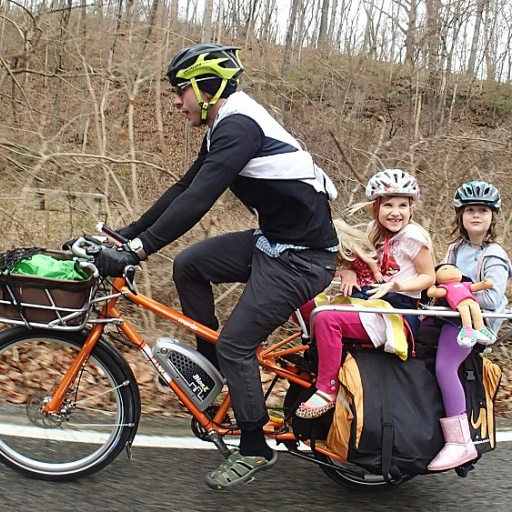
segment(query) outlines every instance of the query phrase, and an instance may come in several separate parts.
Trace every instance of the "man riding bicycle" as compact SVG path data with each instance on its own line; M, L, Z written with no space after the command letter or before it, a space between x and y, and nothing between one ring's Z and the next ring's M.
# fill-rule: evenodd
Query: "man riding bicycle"
M241 435L239 448L216 470L206 474L206 484L214 489L222 489L250 480L254 472L271 467L277 460L277 454L266 444L263 427L268 420L256 353L258 346L300 306L326 288L335 273L335 255L339 243L332 223L329 202L337 196L334 185L297 141L259 104L243 92L237 92L238 79L243 70L236 47L202 44L182 49L171 61L167 75L174 89L174 103L194 127L208 126L198 157L181 179L168 189L140 219L119 231L132 241L121 250L109 249L101 252L97 263L102 275L119 276L127 264L135 264L187 233L208 211L228 187L258 218L259 229L231 233L201 241L182 251L174 261L173 275L184 314L215 330L219 329L211 283L245 282L247 286L221 331L216 346L198 337L198 350L218 366L224 375L232 397L232 407Z

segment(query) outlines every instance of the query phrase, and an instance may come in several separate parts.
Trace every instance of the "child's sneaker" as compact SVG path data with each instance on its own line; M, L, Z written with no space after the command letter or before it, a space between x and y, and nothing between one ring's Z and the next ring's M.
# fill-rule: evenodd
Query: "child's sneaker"
M477 331L471 327L467 326L462 327L457 337L457 341L459 345L464 348L472 348L476 344L477 340Z
M493 344L496 340L496 336L494 332L488 328L484 326L476 332L477 338L477 342L480 344L484 345L488 345Z
M321 416L331 409L335 407L336 401L336 394L330 395L318 390L305 402L300 404L299 408L296 411L296 416L303 419L313 419Z

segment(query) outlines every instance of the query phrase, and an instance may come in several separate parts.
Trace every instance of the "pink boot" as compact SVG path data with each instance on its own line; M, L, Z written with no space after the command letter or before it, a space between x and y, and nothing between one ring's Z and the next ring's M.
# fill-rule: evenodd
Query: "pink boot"
M469 425L467 414L461 414L461 415L440 419L442 429L445 441L445 445L442 449L429 465L427 470L434 471L442 471L458 467L465 463L477 458L478 454L470 436Z

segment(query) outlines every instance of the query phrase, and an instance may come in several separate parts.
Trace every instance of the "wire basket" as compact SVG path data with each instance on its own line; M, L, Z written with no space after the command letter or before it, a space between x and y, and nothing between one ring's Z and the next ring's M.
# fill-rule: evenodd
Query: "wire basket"
M74 281L23 275L6 272L0 273L0 322L31 327L48 328L55 329L60 327L66 330L79 330L86 322L89 314L97 280L90 269L85 268L88 278L82 281ZM64 251L43 251L43 253L61 260L73 260L72 254Z

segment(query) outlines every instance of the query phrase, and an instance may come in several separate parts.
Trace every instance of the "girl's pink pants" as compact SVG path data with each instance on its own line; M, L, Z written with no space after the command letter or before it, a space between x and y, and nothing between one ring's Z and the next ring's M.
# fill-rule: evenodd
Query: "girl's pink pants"
M314 332L318 353L319 365L316 386L318 390L330 394L336 393L339 387L338 374L341 363L342 353L342 340L344 336L363 341L371 341L362 324L358 312L324 311L316 314L314 318ZM309 323L311 311L316 307L313 299L299 309L306 323Z

